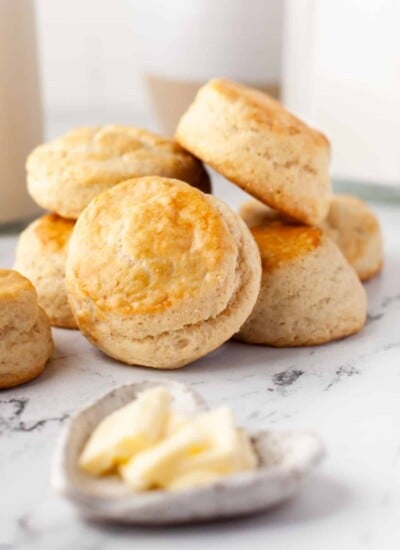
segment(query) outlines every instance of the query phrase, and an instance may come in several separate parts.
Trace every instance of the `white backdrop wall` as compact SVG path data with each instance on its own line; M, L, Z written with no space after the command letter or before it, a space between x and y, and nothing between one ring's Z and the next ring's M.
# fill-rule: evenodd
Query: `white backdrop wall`
M42 90L45 118L49 134L54 134L77 124L94 124L114 121L141 124L145 124L149 122L148 110L136 55L133 25L133 14L128 0L35 0L42 81Z

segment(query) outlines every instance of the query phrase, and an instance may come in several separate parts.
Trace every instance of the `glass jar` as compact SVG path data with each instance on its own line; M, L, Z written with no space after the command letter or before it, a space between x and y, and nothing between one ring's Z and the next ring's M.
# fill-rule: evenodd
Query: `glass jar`
M400 34L397 27L400 17L400 3L392 0L348 0L344 2L333 2L325 0L286 0L284 23L283 100L288 107L325 132L332 143L332 172L336 189L345 190L369 197L387 199L400 198L400 142L398 137L400 125Z
M34 8L32 0L0 0L0 197L0 229L8 229L11 224L17 224L34 216L39 210L28 195L26 188L25 161L28 154L42 139L42 124L39 80L36 45Z

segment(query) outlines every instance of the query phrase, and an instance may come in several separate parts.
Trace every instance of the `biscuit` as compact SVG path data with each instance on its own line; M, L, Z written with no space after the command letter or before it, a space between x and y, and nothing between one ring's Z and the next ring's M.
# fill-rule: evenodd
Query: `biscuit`
M238 212L248 227L252 228L264 225L276 221L283 221L282 215L277 211L269 207L257 200L251 199L241 204ZM293 223L295 226L299 223L289 218L286 220L289 224Z
M286 224L278 221L254 228L252 233L260 249L262 264L262 276L260 293L255 307L247 321L235 337L246 342L280 347L291 346L304 346L321 344L344 337L357 332L363 327L366 319L366 293L356 274L337 247L320 228Z
M46 312L52 326L75 329L77 326L68 302L65 286L65 267L68 243L75 224L74 220L62 218L55 214L46 214L30 224L20 235L16 252L16 260L14 268L32 281L37 291L39 304Z
M346 195L334 195L331 200L328 215L322 224L329 237L336 243L348 261L356 271L362 282L370 279L381 271L383 264L383 241L379 222L377 217L367 204L358 198Z
M330 188L329 168L330 144L324 135L308 126L285 110L280 103L263 93L226 80L213 79L200 89L194 101L179 122L175 137L180 144L224 176L264 203L285 214L306 224L317 224L327 215Z
M383 260L383 247L382 236L379 221L366 203L355 197L344 195L333 195L330 200L330 205L328 215L320 225L339 248L349 263L356 271L360 279L364 281L373 277L382 270ZM282 219L279 213L267 207L259 201L251 200L241 205L239 213L250 228L259 226L277 219ZM297 223L286 219L286 223Z
M15 271L1 269L0 274L0 388L9 388L29 381L36 377L43 371L44 367L52 352L53 344L49 322L46 313L38 306L36 292L31 282Z
M66 273L66 283L69 300L79 328L92 343L109 355L129 364L168 369L181 367L215 349L237 332L252 310L258 295L261 273L260 258L256 243L241 218L222 202L178 180L156 177L145 177L127 181L105 192L92 201L78 219L69 246Z
M27 158L27 174L28 190L33 198L39 205L64 217L75 219L94 197L118 183L133 177L151 175L158 175L180 179L206 192L210 192L210 180L200 161L184 150L177 144L169 139L163 138L145 130L129 127L111 125L97 128L78 128L55 140L37 147Z

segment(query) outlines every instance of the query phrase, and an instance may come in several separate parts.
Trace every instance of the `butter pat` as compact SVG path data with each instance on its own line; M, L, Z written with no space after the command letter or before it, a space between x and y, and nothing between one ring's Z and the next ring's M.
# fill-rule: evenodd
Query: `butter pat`
M193 456L197 455L207 448L208 442L203 432L193 422L188 425L146 451L142 452L125 465L120 468L120 473L124 481L131 487L136 490L143 490L155 488L166 488L172 479L176 476L180 466L186 462Z
M137 399L106 417L96 428L89 439L79 459L79 468L92 475L101 475L109 472L116 466L130 459L138 453L152 446L163 436L168 420L170 397L168 391L161 386L153 389L145 391L139 395Z
M174 434L182 428L188 425L189 421L185 416L180 414L173 411L170 411L167 422L165 432L165 437L168 437Z
M180 472L185 473L189 471L206 470L211 470L223 475L234 473L241 470L256 468L256 458L246 434L240 431L236 428L231 410L224 406L206 413L197 418L196 422L208 442L207 448L202 453L189 457L187 461L181 465Z
M146 451L136 456L128 463L120 468L120 473L124 481L135 490L143 490L155 488L184 488L204 485L222 476L245 470L256 468L256 458L246 435L235 427L232 413L228 407L222 407L206 413L191 421L187 421L184 427Z

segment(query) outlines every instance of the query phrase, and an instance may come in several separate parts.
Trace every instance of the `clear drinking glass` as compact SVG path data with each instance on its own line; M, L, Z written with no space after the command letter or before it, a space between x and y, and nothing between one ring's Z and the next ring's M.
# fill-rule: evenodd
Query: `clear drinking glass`
M161 129L168 135L173 135L178 119L190 103L199 87L212 77L227 77L264 90L275 96L279 95L281 60L281 42L282 2L275 0L170 0L129 0L133 9L134 35L144 81Z

